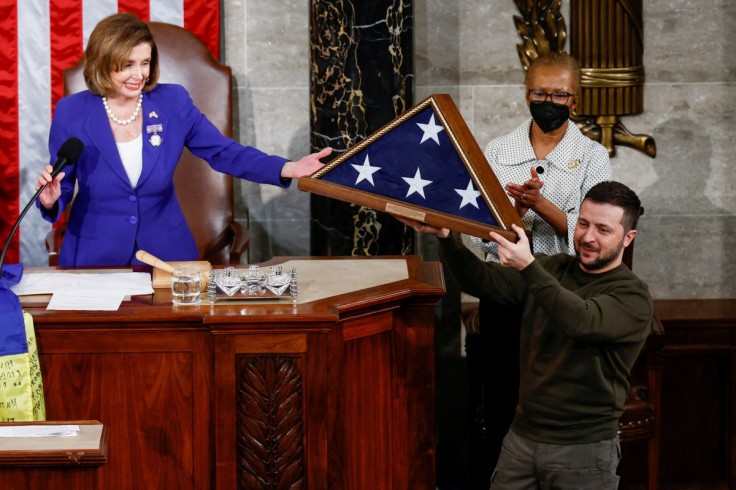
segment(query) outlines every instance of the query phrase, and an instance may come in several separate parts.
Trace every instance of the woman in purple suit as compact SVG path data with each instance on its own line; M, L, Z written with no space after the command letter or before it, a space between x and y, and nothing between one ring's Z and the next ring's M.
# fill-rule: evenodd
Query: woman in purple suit
M223 136L197 108L184 87L157 83L159 73L157 48L148 26L131 14L119 13L102 20L93 31L84 54L84 75L88 90L61 99L57 104L49 138L50 155L54 156L65 141L73 136L83 141L84 149L78 161L52 179L52 167L48 165L38 180L37 189L46 184L36 203L46 221L56 222L77 191L59 258L59 266L122 265L138 263L133 256L141 248L166 261L197 260L198 250L174 192L173 174L184 146L210 164L215 170L252 181L286 187L292 179L311 174L323 165L319 159L330 154L331 148L327 148L294 162L241 145Z

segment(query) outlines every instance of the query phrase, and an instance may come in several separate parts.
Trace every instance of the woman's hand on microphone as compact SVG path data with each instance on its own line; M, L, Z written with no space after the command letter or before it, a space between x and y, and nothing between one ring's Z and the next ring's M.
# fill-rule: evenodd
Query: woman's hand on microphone
M39 196L41 204L47 209L51 209L59 198L61 193L61 180L65 177L65 172L61 172L52 179L51 174L54 168L50 165L47 166L39 177L35 189L37 192L44 184L46 186Z

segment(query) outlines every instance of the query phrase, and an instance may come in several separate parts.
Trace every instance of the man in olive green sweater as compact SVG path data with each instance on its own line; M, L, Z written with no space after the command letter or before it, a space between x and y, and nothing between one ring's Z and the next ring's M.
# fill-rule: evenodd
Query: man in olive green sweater
M623 251L635 237L640 205L637 195L623 184L608 181L597 184L587 194L582 204L574 235L577 256L557 255L532 255L527 237L521 228L513 226L520 239L514 244L493 232L490 237L499 243L500 264L483 262L463 246L459 234L402 218L398 218L420 232L437 235L440 239L440 251L447 266L466 293L503 305L517 304L523 307L521 338L521 382L516 416L506 437L492 480L491 489L616 489L620 478L615 474L621 457L617 430L629 384L630 371L650 330L653 305L647 286L622 263Z

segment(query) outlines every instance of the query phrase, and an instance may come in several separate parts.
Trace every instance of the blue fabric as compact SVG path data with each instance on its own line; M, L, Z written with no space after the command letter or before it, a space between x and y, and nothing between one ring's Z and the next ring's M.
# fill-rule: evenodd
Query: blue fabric
M23 272L23 263L17 264L3 264L2 271L2 281L6 286L11 287L19 283L22 278Z
M441 130L436 134L437 140L427 138L422 127L434 123L439 126L441 120L430 106L410 118L325 174L321 180L430 209L439 212L494 226L499 226L481 195L475 199L476 207L468 203L463 204L463 199L459 191L466 191L472 180L469 172L445 130ZM432 182L423 187L424 196L415 191L408 195L411 186L404 178L415 178L419 168L421 179ZM365 165L366 157L371 167L381 167L371 175L373 183L368 179L360 179L357 167ZM471 190L477 191L477 187L473 182Z
M10 286L17 284L20 280L22 276L23 268L22 264L8 264L3 266L2 275L2 280L0 280L0 356L19 354L27 352L28 350L26 339L24 318L19 299L11 289L10 291Z
M172 261L197 260L198 250L174 191L173 175L184 146L218 171L256 182L284 186L280 180L281 168L287 159L269 155L251 147L245 147L226 137L194 106L188 92L179 85L158 84L153 91L144 93L142 105L143 123L143 168L137 186L132 188L122 163L101 98L87 91L63 98L57 104L49 138L49 151L54 158L60 147L71 135L81 139L85 146L77 163L65 169L66 175L62 182L62 193L54 213L49 213L36 201L46 221L56 222L74 194L75 181L78 184L78 192L70 217L59 258L59 266L128 265L136 249L143 249L164 260ZM162 140L159 146L154 146L149 138L154 127Z

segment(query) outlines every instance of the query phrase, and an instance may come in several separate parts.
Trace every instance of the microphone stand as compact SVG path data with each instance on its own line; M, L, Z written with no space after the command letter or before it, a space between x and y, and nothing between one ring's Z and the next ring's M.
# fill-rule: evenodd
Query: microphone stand
M62 144L57 153L58 158L53 167L51 174L52 181L67 165L76 163L84 148L83 142L79 138L71 137ZM47 184L43 184L38 190L22 211L15 223L6 242L0 258L0 281L2 278L2 269L6 253L9 247L14 234L23 218L31 206L36 200L42 191L46 188Z
M46 184L39 189L25 207L22 212L19 216L14 225L5 244L4 248L0 257L0 280L2 277L2 270L6 253L9 248L10 244L15 233L21 221L32 205L36 200L40 194L45 188Z

